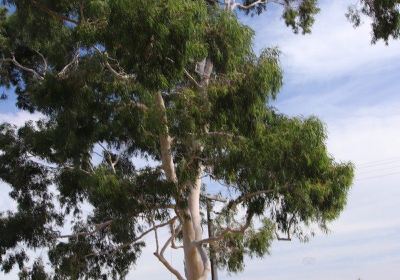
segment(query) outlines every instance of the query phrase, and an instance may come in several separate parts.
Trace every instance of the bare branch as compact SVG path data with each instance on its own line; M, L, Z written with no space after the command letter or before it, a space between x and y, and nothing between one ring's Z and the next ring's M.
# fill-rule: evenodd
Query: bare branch
M42 58L44 67L43 74L44 77L46 73L48 68L48 64L46 59L43 54L42 54L38 51L36 50L32 50L36 53Z
M94 48L97 52L105 57L104 63L107 69L115 76L119 79L126 80L136 79L136 75L130 74L128 74L123 70L119 72L113 68L109 62L109 60L114 60L116 59L111 59L106 51L102 51L97 47L95 46ZM120 68L121 68L119 65L117 66Z
M128 244L123 244L122 246L126 246L138 241L139 240L143 238L143 237L149 233L154 230L165 226L170 224L176 220L177 218L176 216L170 220L167 221L163 223L156 225L155 225L151 228L145 231L131 242ZM121 245L119 248L122 248Z
M78 48L74 56L70 62L66 65L65 66L56 76L62 79L66 78L66 74L67 74L70 68L70 67L75 66L75 68L78 64L79 60L79 48Z
M88 171L81 168L78 168L78 170L85 173L89 175L92 175L92 173ZM64 165L61 167L72 170L76 169L76 167L72 166L68 166Z
M155 234L156 244L156 252L154 252L154 254L158 259L171 273L175 275L177 279L181 280L185 280L182 276L179 272L179 271L172 267L172 265L165 259L164 255L165 251L169 245L175 237L173 233L165 243L162 248L160 252L159 249L159 243L158 239L157 228L154 229ZM172 228L175 221L176 220L172 220L170 222Z
M165 222L154 226L145 231L133 240L129 242L123 244L117 247L113 250L112 251L107 253L108 254L112 254L124 248L125 248L138 241L151 232L157 229L168 225L175 221L177 219L176 215L174 218ZM84 257L96 256L102 254L100 253L92 253L87 255Z
M184 74L194 83L197 87L202 88L202 85L198 82L197 81L189 72L186 68L182 69L184 70ZM172 63L174 63L176 62L172 59L168 57L166 59Z
M182 228L182 225L179 225L177 229L175 229L175 223L172 223L171 226L171 238L172 236L171 244L171 248L174 249L181 249L184 247L182 246L177 246L175 242L176 237L180 232Z
M13 53L12 54L12 58L4 58L1 60L7 62L7 61L12 63L19 68L23 70L32 74L40 80L44 80L44 77L38 73L38 72L31 68L29 68L20 64L16 59Z
M124 80L134 79L135 77L135 75L130 75L125 73L124 71L120 72L116 71L110 64L106 59L105 63L106 67L117 77Z
M159 244L158 233L157 228L154 222L152 222L154 230L155 239L156 245L156 252L158 255L159 249Z
M202 197L209 200L221 202L226 203L227 201L228 200L220 195L203 194L202 193Z
M202 88L202 85L198 83L194 77L184 68L184 73L197 87Z
M177 279L181 280L185 280L178 270L175 269L165 258L163 254L165 250L168 246L171 241L171 237L170 237L165 244L162 249L161 253L155 252L154 254L163 265L173 274L174 274Z
M277 0L258 0L248 5L244 5L240 3L237 2L233 3L230 9L233 10L236 8L238 8L244 10L248 10L256 6L261 4L265 4L270 2L271 3L275 3L280 5L284 5L285 4Z

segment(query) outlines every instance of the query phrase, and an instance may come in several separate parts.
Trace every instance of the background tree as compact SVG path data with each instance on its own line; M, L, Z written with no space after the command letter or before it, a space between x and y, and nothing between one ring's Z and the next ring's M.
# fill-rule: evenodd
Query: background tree
M177 0L154 1L144 0L57 0L5 1L0 16L1 86L15 86L18 108L43 114L40 121L26 123L21 129L5 123L0 126L0 178L11 186L10 197L16 201L18 208L0 215L0 260L3 271L8 272L17 264L21 279L119 279L125 276L145 245L141 238L151 233L155 235L155 257L178 279L207 279L210 268L206 247L213 246L218 265L231 271L242 271L244 255L261 256L266 255L273 239L288 240L295 236L306 241L312 233L308 226L317 224L324 230L328 222L336 218L344 207L353 176L351 163L336 163L326 150L326 132L321 122L315 117L305 118L289 117L279 113L268 104L279 92L282 82L278 49L267 49L256 55L252 49L253 31L238 21L236 12L259 14L272 5L283 6L283 20L296 32L308 33L318 10L316 0L270 1L199 1ZM204 236L202 228L205 199L213 200L220 207L215 222L215 237ZM185 252L184 276L165 259L164 252L169 247ZM45 266L40 259L34 260L31 269L26 249L48 248L49 266ZM221 184L221 190L211 189L201 182L206 175ZM171 235L162 245L157 230L167 227ZM141 167L142 158L150 159L156 164ZM90 209L87 216L82 209Z
M372 41L374 44L377 40L382 39L387 43L391 37L394 39L398 39L400 35L400 0L359 0L357 3L349 7L348 13L346 15L351 22L353 22L354 26L357 27L362 23L362 15L366 16L371 19L372 33Z

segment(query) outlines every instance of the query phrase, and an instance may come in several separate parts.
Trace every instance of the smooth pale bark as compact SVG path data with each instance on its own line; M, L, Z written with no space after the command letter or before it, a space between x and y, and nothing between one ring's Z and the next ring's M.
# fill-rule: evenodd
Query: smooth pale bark
M169 134L168 129L168 122L166 113L166 109L164 101L160 92L156 92L156 104L160 112L161 116L161 120L165 127L163 132L159 135L160 143L161 157L162 163L162 167L165 173L167 180L178 184L175 168L171 151L171 147L172 139Z
M203 232L201 226L200 204L201 186L201 179L203 171L203 167L200 165L198 169L197 177L193 185L190 186L190 190L188 198L188 208L185 212L185 219L183 225L183 238L185 262L185 272L188 280L206 280L211 270L209 259L202 245L196 245L196 241L202 240L202 236ZM213 70L213 63L208 57L205 62L203 73L200 73L201 77L201 94L206 94L206 90ZM208 131L208 127L204 128Z
M197 241L202 240L203 231L201 226L200 199L203 168L201 165L198 167L196 179L192 182L188 182L186 186L189 188L188 201L188 207L184 209L176 209L178 215L181 219L183 238L183 245L185 264L185 272L187 280L206 280L210 272L210 264L209 259L202 245L198 245ZM159 136L161 153L162 167L165 173L167 180L179 184L171 151L172 139L168 132L168 123L165 104L160 92L156 93L156 104L161 114L161 122L165 125L164 130ZM210 78L213 68L213 63L207 58L202 76L201 84L204 95L206 88L209 83Z
M193 185L190 186L190 191L188 199L188 209L185 210L185 219L183 223L183 239L185 263L185 272L188 280L193 280L206 279L210 271L210 267L208 257L201 246L197 246L196 242L202 239L203 232L201 226L200 204L201 184L201 176L203 168L201 166L198 171L198 175Z

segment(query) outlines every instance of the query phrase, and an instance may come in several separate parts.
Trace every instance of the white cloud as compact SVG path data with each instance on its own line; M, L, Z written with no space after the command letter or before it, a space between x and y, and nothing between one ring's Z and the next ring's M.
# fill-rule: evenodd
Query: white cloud
M400 42L393 41L388 48L383 42L379 42L375 45L371 46L370 22L366 22L360 27L355 30L345 17L346 10L351 1L342 1L321 1L321 11L312 30L312 34L303 36L293 34L290 29L285 28L283 21L266 19L264 15L251 19L244 19L248 24L256 30L256 49L272 46L278 46L282 52L282 59L285 72L290 74L290 82L303 83L318 80L328 80L339 76L344 77L355 72L360 71L364 73L378 71L380 67L385 67L396 59L400 58Z
M6 122L9 123L13 124L17 126L21 126L25 124L28 121L36 121L43 117L42 115L38 113L34 113L32 114L28 112L24 111L18 111L15 113L0 113L0 123Z
M274 243L271 255L263 260L247 260L247 272L229 277L224 273L220 273L220 279L316 279L377 279L396 280L400 274L399 236L400 224L399 210L400 189L398 185L400 174L366 179L366 174L373 176L384 175L378 168L362 169L362 163L376 161L389 158L400 157L400 97L397 96L399 88L396 78L397 72L392 73L393 81L384 76L399 65L395 63L400 57L400 42L392 42L388 48L381 43L370 46L370 28L367 23L359 29L354 30L344 17L346 6L352 1L322 1L322 11L317 19L313 34L305 36L295 35L285 28L283 23L265 15L251 19L246 19L256 30L256 48L274 45L278 45L283 52L283 65L288 77L286 82L290 87L303 86L302 90L277 105L286 112L306 115L313 113L323 117L327 123L329 132L328 150L339 160L351 160L359 167L357 180L350 193L347 206L341 217L331 225L332 233L326 236L320 236L305 245L297 242L287 243ZM152 255L153 243L149 236L148 245L135 270L130 273L132 277L150 279L167 279L171 276ZM10 121L20 125L33 116L26 113L0 114L0 121ZM182 268L182 256L178 253L168 251L167 255L177 268ZM373 105L359 102L377 96ZM313 88L317 82L319 92L311 97L307 94L317 91ZM343 78L348 79L346 83L330 82ZM371 90L372 85L380 88L379 92ZM379 166L384 172L387 166Z

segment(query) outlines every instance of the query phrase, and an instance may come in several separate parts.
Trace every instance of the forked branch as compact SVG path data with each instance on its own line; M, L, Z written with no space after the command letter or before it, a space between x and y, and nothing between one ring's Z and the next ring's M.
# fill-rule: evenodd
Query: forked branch
M155 231L156 250L154 253L154 254L157 258L171 273L175 275L177 279L181 280L185 280L180 273L180 272L173 267L172 266L165 258L164 255L165 251L169 245L175 237L174 234L171 235L165 243L161 249L161 251L159 251L159 243L158 239L157 228L155 228L154 233ZM172 220L171 225L175 222L173 221Z

